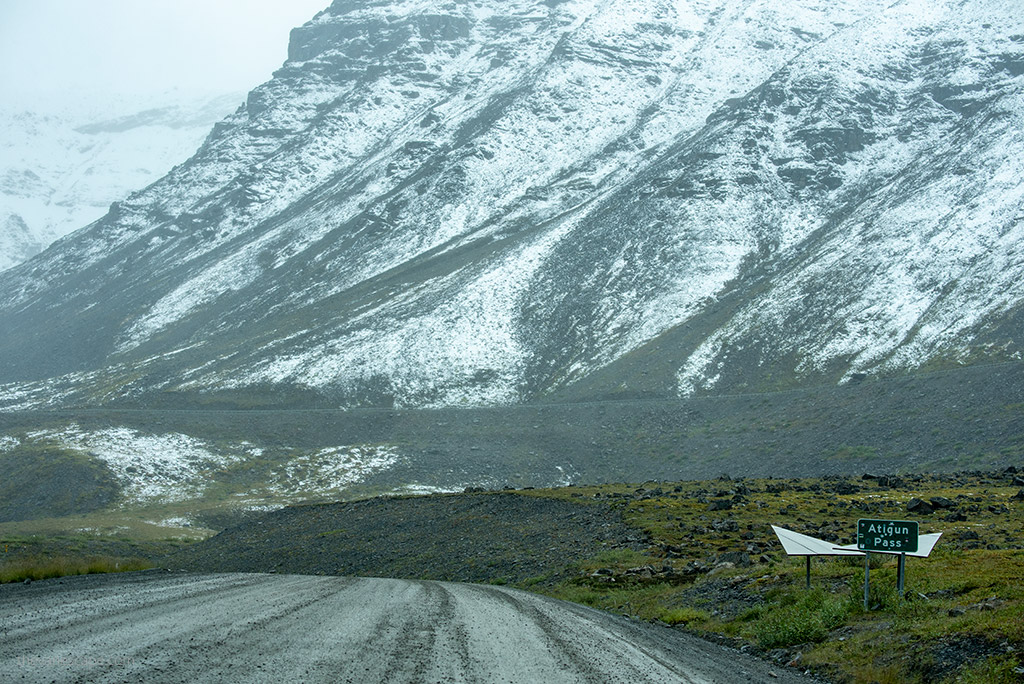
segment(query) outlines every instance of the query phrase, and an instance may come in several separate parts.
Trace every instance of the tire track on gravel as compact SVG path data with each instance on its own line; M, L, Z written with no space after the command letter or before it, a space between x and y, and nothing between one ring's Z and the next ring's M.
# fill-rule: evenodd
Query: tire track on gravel
M578 606L508 588L427 581L285 575L182 575L150 572L131 576L97 576L0 586L0 672L13 681L196 683L230 681L278 683L282 681L374 683L435 682L511 682L542 681L554 684L601 682L808 682L807 678L772 669L768 664L669 629L640 624Z

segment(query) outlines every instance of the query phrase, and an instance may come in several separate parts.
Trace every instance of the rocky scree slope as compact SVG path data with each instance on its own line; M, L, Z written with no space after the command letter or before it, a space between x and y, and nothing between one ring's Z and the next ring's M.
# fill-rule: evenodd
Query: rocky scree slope
M607 550L643 548L644 534L624 524L621 513L603 503L581 504L508 492L500 493L373 499L344 503L312 505L284 508L227 529L205 543L193 544L160 561L161 566L180 570L230 572L266 572L373 576L479 582L495 581L520 582L543 576L549 581L567 576L572 563Z
M293 33L287 62L237 112L218 124L193 159L111 209L107 217L0 278L0 401L7 409L80 404L123 404L224 393L243 405L269 395L331 405L460 406L640 395L669 397L836 382L952 362L1019 359L1023 273L1024 21L1014 3L995 0L813 3L553 0L356 2L339 0Z

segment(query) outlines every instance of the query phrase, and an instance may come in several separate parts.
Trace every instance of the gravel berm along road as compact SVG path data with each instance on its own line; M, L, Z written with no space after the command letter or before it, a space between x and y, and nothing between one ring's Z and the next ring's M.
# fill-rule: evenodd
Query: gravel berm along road
M149 571L114 575L76 577L0 587L0 680L18 682L460 682L808 682L804 678L748 656L662 626L639 623L577 605L503 587L428 581L288 575L233 574L201 575Z

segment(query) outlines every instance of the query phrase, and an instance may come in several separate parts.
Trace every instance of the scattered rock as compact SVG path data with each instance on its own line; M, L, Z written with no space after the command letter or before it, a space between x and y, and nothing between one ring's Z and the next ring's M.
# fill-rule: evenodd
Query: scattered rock
M750 556L747 552L737 551L721 553L716 559L716 566L724 564L730 564L734 567L748 567L752 564Z
M644 566L639 566L627 569L625 572L626 575L649 578L653 577L656 572L652 565L646 565Z
M739 524L733 519L727 519L725 520L714 520L712 523L712 529L719 532L735 532L739 530Z
M956 504L951 500L945 497L938 496L929 498L929 502L935 509L951 509L956 507Z
M458 496L386 497L349 502L297 506L276 510L230 528L204 542L187 545L161 561L162 566L181 570L227 572L264 572L275 568L278 573L366 575L482 582L500 578L512 583L532 577L565 575L571 563L594 557L600 550L622 548L641 550L651 545L641 532L624 524L621 513L603 502L580 503L503 492Z
M692 561L687 564L683 570L683 573L687 575L692 575L701 574L709 572L710 568L704 564L698 561Z
M924 515L930 514L934 512L932 506L928 503L918 498L914 497L907 503L906 510L913 513Z
M980 661L988 657L1005 653L998 643L983 636L971 635L952 635L945 637L922 653L914 668L921 676L924 681L943 681L966 664Z
M726 499L718 499L710 502L707 509L709 511L731 510L733 506L733 501Z
M997 610L1005 605L1005 601L994 596L992 596L982 601L967 607L967 610L972 610L985 612Z

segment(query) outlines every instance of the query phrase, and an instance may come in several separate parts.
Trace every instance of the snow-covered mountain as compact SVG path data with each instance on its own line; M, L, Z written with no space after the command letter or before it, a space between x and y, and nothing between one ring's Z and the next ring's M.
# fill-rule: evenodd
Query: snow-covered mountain
M1020 358L1024 264L1024 13L1004 0L792 0L477 0L339 0L292 34L287 63L216 128L192 158L33 260L0 275L0 405L17 406L208 401L213 397L246 405L287 401L336 405L463 406L627 396L682 396L840 382L924 367Z
M236 108L245 94L191 95L172 93L136 99L69 96L65 99L47 99L33 103L31 111L16 108L17 102L8 102L0 108L0 270L4 270L36 254L53 241L104 216L111 203L152 182L189 157L202 142L214 124Z

